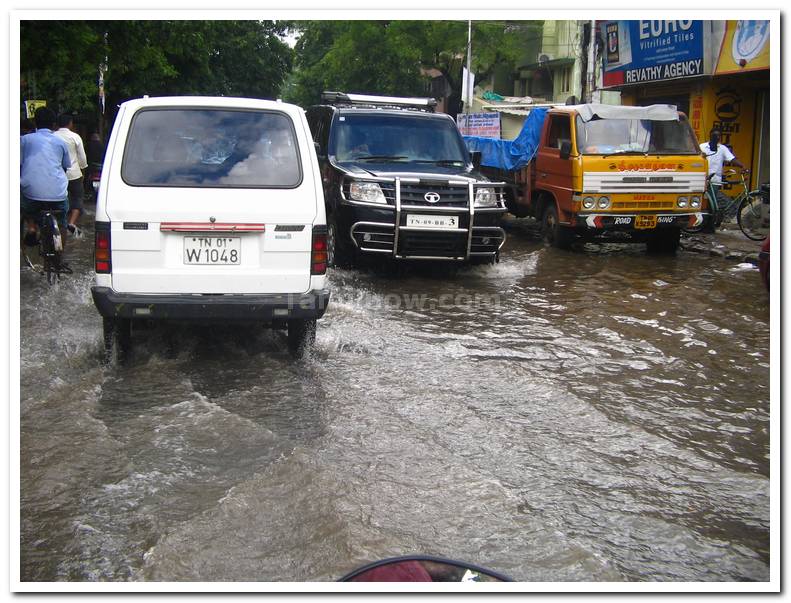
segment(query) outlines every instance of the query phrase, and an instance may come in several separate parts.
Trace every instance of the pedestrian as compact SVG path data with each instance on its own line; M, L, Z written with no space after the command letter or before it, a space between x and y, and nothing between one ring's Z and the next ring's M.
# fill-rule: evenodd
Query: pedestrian
M68 114L61 114L58 120L59 129L54 133L67 143L72 166L66 172L68 180L69 213L67 227L68 232L76 238L80 238L83 234L77 225L77 221L83 211L84 181L82 170L88 167L87 159L82 139L73 129L73 117Z
M31 119L24 118L26 119L21 119L20 126L20 135L23 136L27 134L31 133L35 131L35 125Z
M36 219L41 209L50 209L60 211L60 228L65 230L65 217L68 212L68 181L66 172L72 165L67 144L53 132L56 120L55 112L46 107L41 107L36 111L35 118L37 130L20 138L20 202L22 215L26 225L25 244L36 245Z
M729 200L722 191L722 180L723 166L726 164L738 167L744 170L745 166L740 162L726 145L720 143L721 133L718 128L713 128L710 133L710 141L700 144L700 148L707 160L708 164L708 178L710 182L706 190L712 189L717 205L721 208L728 207ZM712 220L711 231L714 232ZM747 169L745 172L749 173Z

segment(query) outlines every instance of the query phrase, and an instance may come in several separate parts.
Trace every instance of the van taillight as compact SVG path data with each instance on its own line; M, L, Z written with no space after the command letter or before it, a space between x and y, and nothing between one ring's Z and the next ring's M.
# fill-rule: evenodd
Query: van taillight
M95 272L98 274L106 274L111 273L112 266L111 261L110 226L110 222L95 222Z
M325 275L327 266L327 229L325 225L320 225L313 228L311 263L311 275Z

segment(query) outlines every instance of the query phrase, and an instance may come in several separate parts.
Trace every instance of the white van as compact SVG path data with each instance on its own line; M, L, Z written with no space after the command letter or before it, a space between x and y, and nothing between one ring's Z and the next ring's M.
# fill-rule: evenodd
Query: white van
M121 104L109 142L97 199L94 302L103 319L105 350L124 354L130 349L132 325L139 320L250 321L288 329L289 350L300 356L314 341L316 320L323 315L330 297L326 285L326 223L323 194L316 154L303 109L285 103L252 99L212 97L146 97Z

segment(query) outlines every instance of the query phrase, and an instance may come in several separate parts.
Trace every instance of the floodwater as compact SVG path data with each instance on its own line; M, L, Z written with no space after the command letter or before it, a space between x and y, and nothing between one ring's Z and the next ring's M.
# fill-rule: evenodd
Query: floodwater
M522 581L733 581L769 579L769 302L756 271L721 259L681 252L675 257L649 256L642 246L587 245L583 251L566 252L546 247L527 229L512 227L499 265L449 271L427 266L403 270L330 271L333 299L318 331L315 355L297 363L286 354L284 334L263 329L180 326L134 332L135 353L126 366L102 366L101 324L91 300L92 231L70 248L74 274L53 288L33 272L21 270L21 580L26 581L332 581L358 566L380 558L415 553L452 557L489 567Z

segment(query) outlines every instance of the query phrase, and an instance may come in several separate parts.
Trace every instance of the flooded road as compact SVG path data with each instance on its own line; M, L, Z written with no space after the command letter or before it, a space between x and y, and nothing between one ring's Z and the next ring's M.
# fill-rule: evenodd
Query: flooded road
M285 351L285 336L265 329L182 327L134 332L135 354L126 366L101 366L101 322L91 302L92 231L70 249L74 274L52 289L33 272L21 272L21 580L280 581L333 580L361 564L384 557L414 553L441 555L483 565L524 581L628 580L715 581L769 580L769 302L756 270L681 251L677 257L649 256L642 246L588 245L584 252L551 250L519 226L512 227L499 265L445 272L429 267L401 271L330 271L333 299L319 327L314 357L294 363Z

